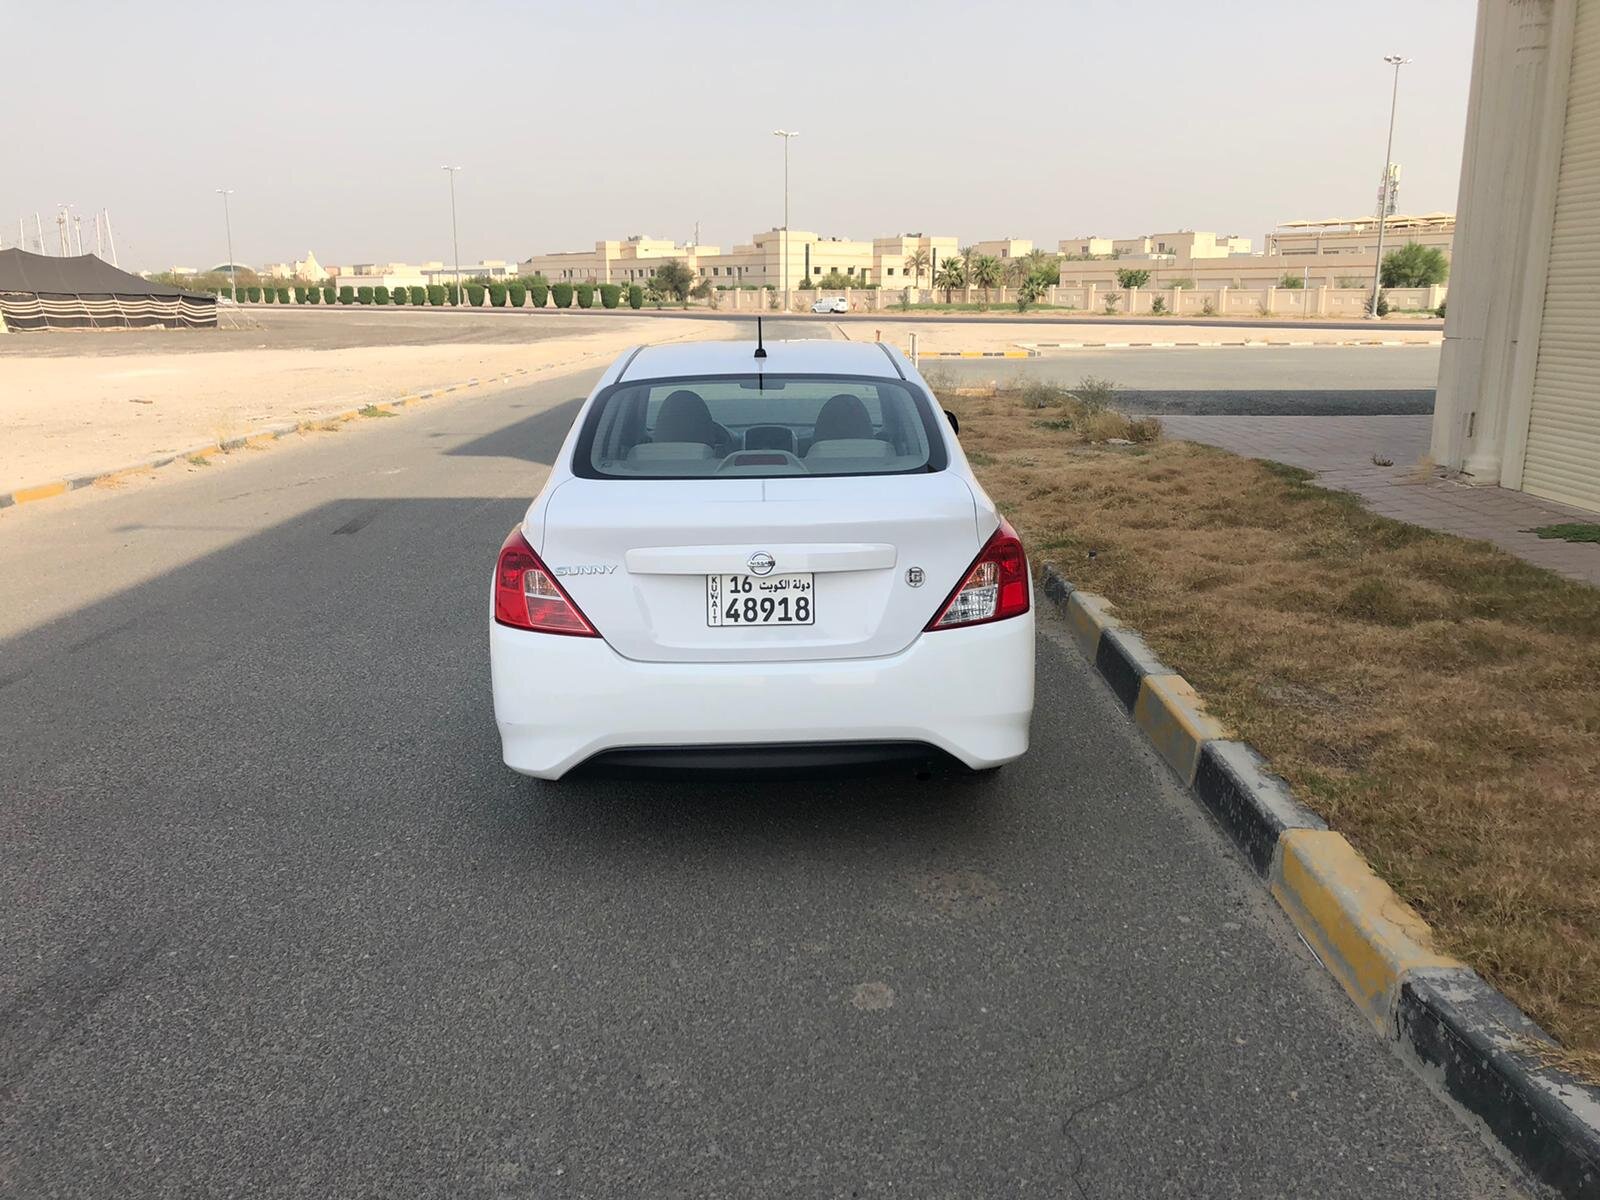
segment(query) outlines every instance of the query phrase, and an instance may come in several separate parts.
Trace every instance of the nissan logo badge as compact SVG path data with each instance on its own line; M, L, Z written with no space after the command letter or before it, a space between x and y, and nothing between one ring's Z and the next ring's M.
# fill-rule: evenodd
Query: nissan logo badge
M772 572L776 564L772 555L766 552L757 552L748 559L748 567L752 574L759 576L764 576Z

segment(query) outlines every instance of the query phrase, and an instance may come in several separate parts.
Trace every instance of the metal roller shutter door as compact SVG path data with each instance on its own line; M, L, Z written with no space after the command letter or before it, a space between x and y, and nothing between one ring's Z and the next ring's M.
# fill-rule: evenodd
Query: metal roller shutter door
M1600 511L1600 1L1578 4L1561 157L1522 485L1531 494Z

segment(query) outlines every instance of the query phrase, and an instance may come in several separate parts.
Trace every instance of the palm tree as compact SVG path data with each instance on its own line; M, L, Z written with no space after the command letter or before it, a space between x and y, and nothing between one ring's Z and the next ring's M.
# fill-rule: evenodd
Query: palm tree
M903 270L912 274L915 286L920 287L920 275L929 269L930 261L928 250L919 248L910 254L906 255L903 260Z
M969 268L969 279L972 286L984 288L984 302L988 303L990 296L990 289L1000 285L1004 273L999 259L988 255L975 255Z
M947 258L941 266L934 280L935 286L946 290L946 304L951 303L953 290L966 287L965 265L960 257Z

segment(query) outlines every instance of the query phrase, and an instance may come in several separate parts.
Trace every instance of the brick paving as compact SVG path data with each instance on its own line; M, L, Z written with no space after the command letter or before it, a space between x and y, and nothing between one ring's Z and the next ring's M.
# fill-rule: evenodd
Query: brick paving
M1474 486L1438 476L1427 458L1431 420L1427 415L1386 416L1172 416L1162 418L1168 435L1217 446L1245 456L1271 459L1318 472L1318 483L1359 494L1376 513L1464 537L1491 542L1531 563L1600 587L1600 544L1543 540L1528 531L1535 527L1564 522L1600 523L1599 514L1494 486Z

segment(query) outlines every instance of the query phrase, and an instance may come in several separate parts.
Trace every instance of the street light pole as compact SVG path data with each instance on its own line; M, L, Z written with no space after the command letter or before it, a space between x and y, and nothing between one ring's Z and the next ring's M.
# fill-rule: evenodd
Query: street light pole
M773 131L774 136L782 137L784 146L784 210L781 255L781 267L784 285L784 312L788 312L791 306L789 258L789 143L795 137L799 136L799 132L779 129Z
M1380 319L1378 311L1381 282L1381 272L1387 212L1391 196L1392 164L1392 145L1397 103L1398 79L1401 66L1410 63L1411 59L1398 55L1386 55L1383 60L1394 68L1390 118L1380 193L1378 237L1373 288L1368 317L1373 320Z
M230 278L230 289L232 302L237 304L237 293L236 266L231 239L231 219L229 211L228 197L233 193L233 189L218 188L217 193L223 197L225 220L225 226L227 234L228 262Z
M457 227L456 202L454 184L454 175L463 168L459 166L444 165L441 169L445 170L449 175L452 219L452 242L454 261L454 272L456 288L456 302L458 306L462 301L462 292Z

